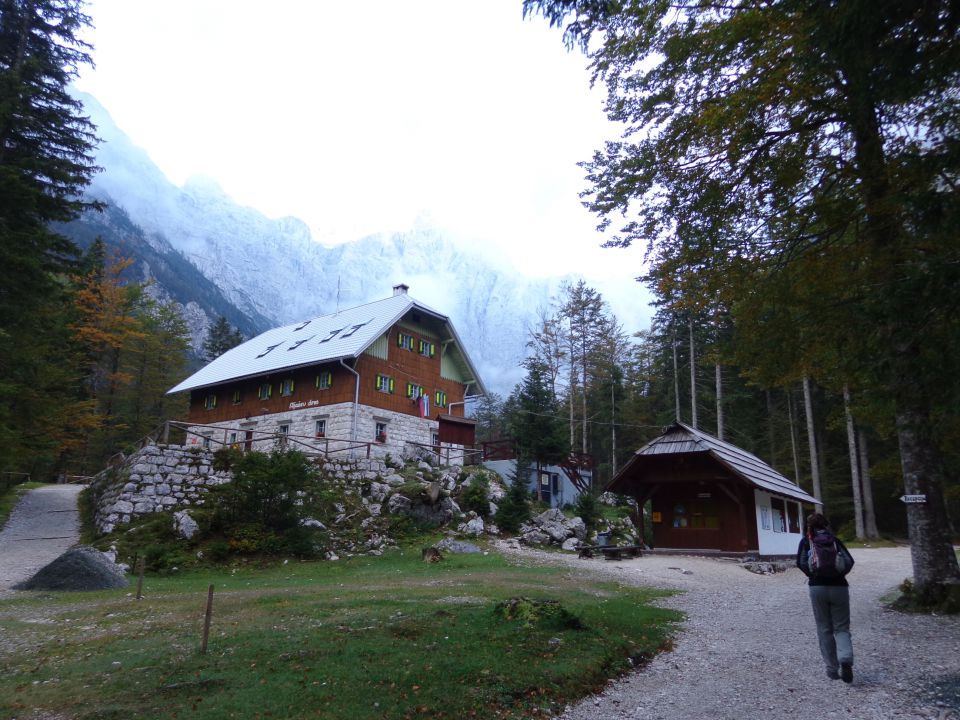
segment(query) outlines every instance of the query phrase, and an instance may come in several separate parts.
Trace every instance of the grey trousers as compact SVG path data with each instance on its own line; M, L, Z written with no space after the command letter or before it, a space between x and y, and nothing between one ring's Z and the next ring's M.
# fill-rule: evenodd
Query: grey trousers
M850 619L849 588L834 586L810 586L809 590L818 637L820 650L828 671L837 671L839 664L853 664L853 652L850 631Z

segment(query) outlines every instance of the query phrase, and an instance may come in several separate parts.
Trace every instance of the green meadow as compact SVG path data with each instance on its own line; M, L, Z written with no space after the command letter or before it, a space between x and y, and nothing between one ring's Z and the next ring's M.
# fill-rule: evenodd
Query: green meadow
M548 716L668 647L679 614L651 604L664 593L594 581L563 568L523 565L495 554L449 555L439 563L424 563L416 550L335 562L293 562L261 566L249 563L227 568L145 577L143 600L135 600L135 588L91 593L30 593L0 602L0 710L3 717L28 717L36 711L73 719L170 718L523 718ZM208 584L215 585L208 653L200 651ZM513 597L531 600L506 606L500 605Z

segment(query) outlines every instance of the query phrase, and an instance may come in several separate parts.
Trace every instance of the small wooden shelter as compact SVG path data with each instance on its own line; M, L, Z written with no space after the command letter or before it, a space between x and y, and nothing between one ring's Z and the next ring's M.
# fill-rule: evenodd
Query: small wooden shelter
M803 506L818 503L815 498L751 453L677 421L660 436L639 449L608 485L607 490L636 498L639 506L651 501L653 548L672 550L755 554L762 557L788 556L795 553L801 536Z

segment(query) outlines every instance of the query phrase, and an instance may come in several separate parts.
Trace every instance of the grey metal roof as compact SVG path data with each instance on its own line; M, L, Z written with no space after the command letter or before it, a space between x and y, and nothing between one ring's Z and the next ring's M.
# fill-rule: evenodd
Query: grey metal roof
M342 310L336 313L269 330L226 352L169 390L168 394L216 385L221 383L283 370L358 357L397 322L413 310L417 310L440 322L448 337L441 340L452 339L454 347L478 388L478 394L486 394L475 368L448 318L403 292L385 299Z
M734 445L677 421L661 435L637 450L632 459L611 482L611 487L619 482L641 458L659 455L702 453L709 454L746 482L761 489L808 503L817 504L818 500L754 455Z

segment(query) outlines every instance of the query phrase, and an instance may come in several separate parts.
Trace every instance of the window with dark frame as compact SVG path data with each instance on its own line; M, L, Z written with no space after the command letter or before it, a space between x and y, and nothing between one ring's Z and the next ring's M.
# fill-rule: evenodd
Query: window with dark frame
M394 393L394 381L392 377L378 373L376 376L376 384L375 386L378 391L390 394Z
M237 405L241 404L242 400L242 391L239 389L235 389L232 394L232 404Z
M414 337L406 333L398 332L397 345L401 348L412 351L414 347Z
M326 435L326 419L320 419L315 421L315 436L318 438L324 438Z
M315 383L315 387L318 389L329 389L332 385L332 371L323 371L316 376Z
M387 438L387 422L375 422L375 437L377 442L386 442Z
M217 402L217 397L215 393L210 393L205 396L204 401L204 408L207 410L211 410L216 408Z
M258 398L261 400L265 400L269 399L272 395L272 385L269 383L264 383L259 386L258 391Z
M800 509L798 503L787 501L787 507L788 527L790 533L797 534L801 533L800 524Z
M294 378L287 378L282 381L280 385L280 395L285 397L293 394L295 386Z
M771 498L772 524L772 530L776 533L787 533L786 514L786 510L784 500L777 498Z

